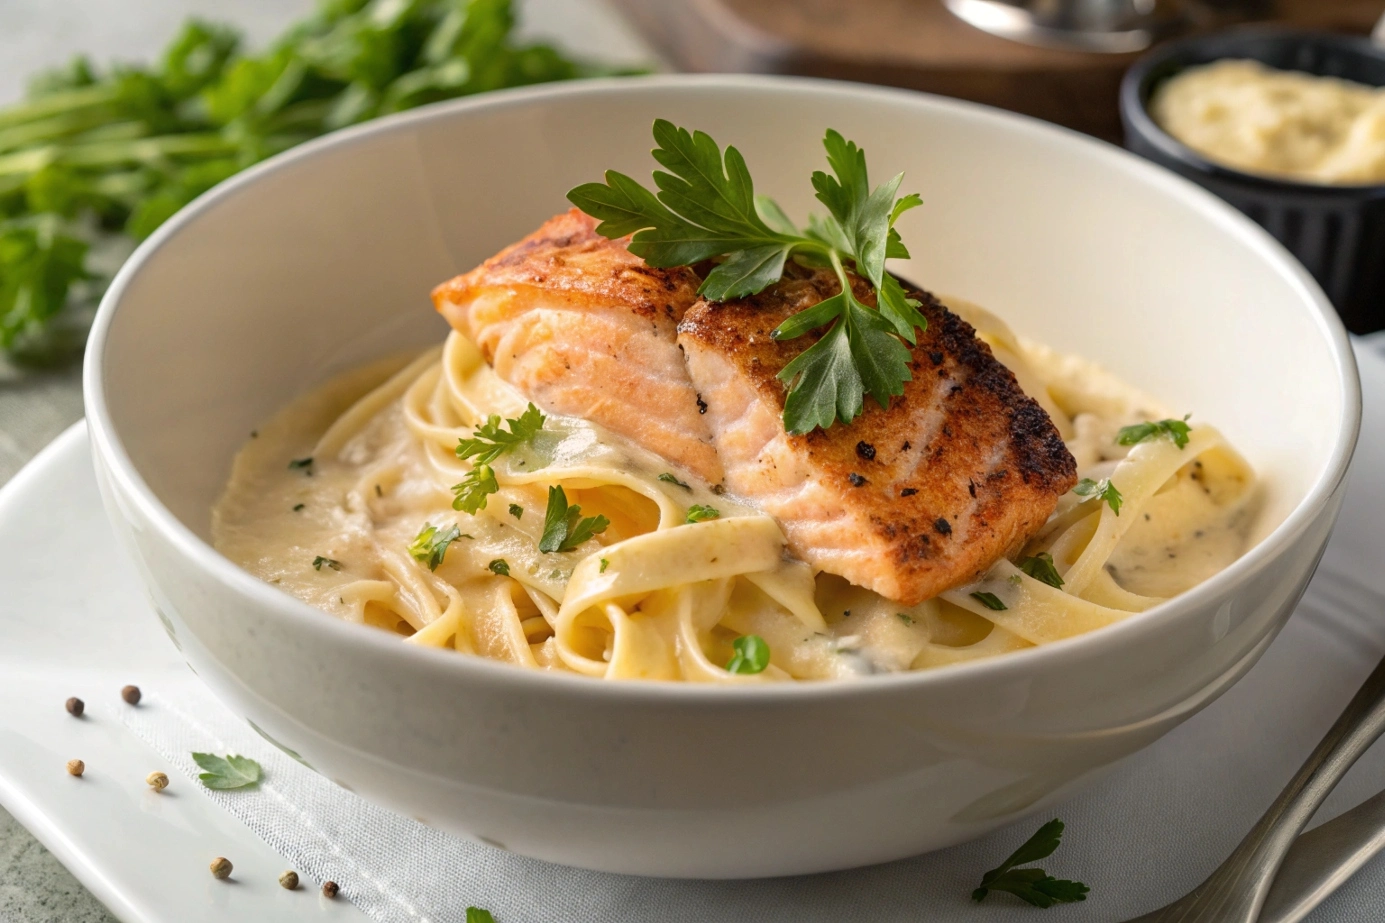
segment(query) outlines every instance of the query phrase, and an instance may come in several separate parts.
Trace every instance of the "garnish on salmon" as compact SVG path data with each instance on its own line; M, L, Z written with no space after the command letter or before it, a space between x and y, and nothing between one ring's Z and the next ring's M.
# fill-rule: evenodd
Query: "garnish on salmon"
M967 324L923 290L909 290L928 322L910 353L910 379L886 409L869 401L855 421L801 435L787 434L782 419L786 389L777 376L804 346L772 339L771 332L786 318L840 292L836 274L789 265L784 279L759 294L720 304L702 300L686 312L678 332L693 384L702 396L729 490L778 519L794 552L814 567L909 605L971 580L1034 533L1054 511L1059 497L1076 483L1076 464L1051 420ZM869 304L875 297L869 285L852 275L856 298Z

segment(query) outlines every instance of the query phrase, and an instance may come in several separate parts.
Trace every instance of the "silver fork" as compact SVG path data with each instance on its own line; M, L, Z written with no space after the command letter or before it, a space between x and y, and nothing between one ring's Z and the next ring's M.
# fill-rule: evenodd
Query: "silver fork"
M1334 786L1385 729L1385 659L1382 659L1322 740L1279 796L1227 859L1203 883L1179 900L1126 923L1254 923L1259 919L1276 876L1302 830ZM1306 836L1290 867L1298 886L1286 881L1272 909L1285 915L1274 919L1298 919L1378 850L1380 837L1368 842L1351 839L1366 831L1357 828L1379 818L1382 806L1378 797ZM1332 843L1335 831L1337 865L1329 865L1313 855L1312 846Z

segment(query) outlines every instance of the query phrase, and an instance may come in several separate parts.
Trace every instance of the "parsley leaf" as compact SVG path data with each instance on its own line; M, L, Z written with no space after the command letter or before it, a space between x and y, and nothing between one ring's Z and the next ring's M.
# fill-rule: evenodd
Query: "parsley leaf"
M1121 493L1111 482L1109 478L1098 481L1088 478L1082 478L1073 489L1073 492L1085 497L1097 497L1108 504L1115 514L1119 515L1123 500Z
M731 674L757 674L763 672L770 663L770 647L759 635L745 635L735 638L732 642L734 653L726 668Z
M1181 451L1189 442L1190 425L1186 422L1192 414L1188 414L1181 420L1167 419L1159 421L1153 421L1122 427L1119 431L1117 439L1118 444L1124 446L1132 446L1163 435L1169 436Z
M288 465L289 470L303 470L310 475L314 460L312 456L303 458L291 460Z
M823 140L831 173L816 170L810 180L828 215L810 217L806 229L798 229L774 200L756 194L746 163L736 147L722 148L705 132L692 132L661 119L654 122L655 160L669 172L654 171L655 194L624 174L607 170L604 183L587 183L568 191L569 201L600 221L597 232L612 238L633 234L629 249L653 267L687 266L709 259L720 260L703 281L698 292L712 302L752 296L778 281L790 256L834 269L841 292L787 319L772 334L777 339L794 339L826 326L827 331L778 374L788 387L783 418L788 433L802 434L852 420L862 412L867 392L885 407L911 377L909 345L916 343L916 330L927 326L918 301L908 298L898 280L885 273L885 260L909 255L894 225L901 214L922 203L917 193L896 197L903 174L871 189L863 150L830 128ZM861 302L853 290L847 264L875 290L875 308Z
M1051 554L1047 552L1040 552L1033 556L1023 558L1018 564L1019 568L1027 575L1048 585L1055 588L1061 588L1064 584L1064 580L1058 572Z
M498 414L491 414L484 423L477 427L472 438L460 440L454 452L459 459L473 459L480 464L488 464L534 437L542 428L546 418L533 403L529 403L526 409L518 419L507 419L503 422L509 426L508 433L503 429L501 418Z
M497 414L489 415L486 421L476 428L472 438L460 439L454 453L460 460L472 459L473 467L462 480L451 488L454 494L453 508L475 514L486 507L488 496L498 491L499 486L490 463L532 439L542 429L546 418L533 403L529 403L519 418L503 420L510 427L508 432L502 427L502 418ZM510 512L514 514L515 505L511 505Z
M435 571L442 563L449 545L463 536L455 523L445 531L439 531L438 527L426 523L408 548L409 552L416 560L427 565L430 571Z
M605 558L601 558L599 561L599 573L604 573L609 566L609 560Z
M495 919L490 911L472 906L466 909L466 914L465 923L496 923Z
M582 517L580 505L568 505L565 492L561 486L553 485L549 489L543 533L538 546L540 551L545 553L566 552L573 550L596 535L605 531L610 521L604 516Z
M497 575L506 577L510 576L510 569L508 563L502 559L495 559L488 563L488 568L491 572Z
M518 520L521 520L525 509L519 504L511 503L508 508L509 514Z
M691 486L670 473L666 472L658 475L657 480L677 486L689 491L692 490Z
M256 787L263 778L262 766L252 759L238 755L218 756L210 753L194 752L192 756L197 765L204 770L198 777L207 788L218 790L232 790Z
M699 504L693 504L688 510L685 519L685 524L690 524L717 519L720 515L719 510L710 506Z
M989 592L977 591L969 595L980 602L987 608L996 611L1004 611L1008 608L1005 603L994 594Z
M342 566L339 561L320 555L314 558L312 565L315 570L320 571L324 565L333 570L340 571Z
M499 487L492 468L489 464L477 462L461 481L450 488L454 492L453 509L475 514L486 507L489 495L498 491Z
M972 898L980 903L991 890L1006 891L1037 907L1048 908L1055 904L1085 901L1089 888L1081 882L1056 879L1039 869L1020 869L1015 866L1036 862L1051 855L1060 845L1064 824L1056 819L1045 824L999 866L985 873L979 887L973 891Z

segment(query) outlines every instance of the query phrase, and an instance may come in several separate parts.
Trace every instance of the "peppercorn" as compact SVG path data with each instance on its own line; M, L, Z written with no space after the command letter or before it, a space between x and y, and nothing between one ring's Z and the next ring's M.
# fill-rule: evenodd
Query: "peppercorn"
M321 893L325 898L332 899L336 897L340 890L338 884L333 881L329 880L322 883Z
M282 873L279 877L279 882L282 887L288 890L294 890L298 888L299 882L299 878L296 872L291 869Z
M232 863L224 857L217 857L211 862L209 866L211 873L216 879L221 880L227 879L231 875L233 868Z
M83 775L85 767L84 762L78 758L67 761L66 768L70 775L79 777Z
M121 691L121 696L124 701L131 705L137 705L141 699L141 691L136 685L125 685Z
M156 791L161 791L169 786L169 781L168 777L165 773L158 771L150 773L146 778L147 784Z
M66 700L65 706L68 713L75 717L82 717L84 713L84 703L82 699L75 697L71 697Z

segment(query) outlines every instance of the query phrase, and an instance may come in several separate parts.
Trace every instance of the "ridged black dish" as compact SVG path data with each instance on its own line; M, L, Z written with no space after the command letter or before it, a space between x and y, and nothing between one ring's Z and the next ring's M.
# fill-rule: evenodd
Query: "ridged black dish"
M1136 62L1127 73L1121 86L1120 105L1127 148L1210 189L1266 228L1298 258L1319 282L1351 331L1359 334L1385 329L1385 185L1320 185L1255 176L1213 163L1164 132L1149 115L1148 103L1162 82L1186 68L1226 58L1253 59L1276 68L1347 79L1374 86L1385 86L1385 50L1360 37L1259 27L1250 27L1197 36L1162 45Z

